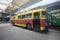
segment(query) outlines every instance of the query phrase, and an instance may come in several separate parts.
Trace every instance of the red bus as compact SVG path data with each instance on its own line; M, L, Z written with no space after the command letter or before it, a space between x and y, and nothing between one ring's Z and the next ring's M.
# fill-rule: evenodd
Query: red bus
M41 31L48 31L48 14L47 16L48 13L43 9L37 9L39 10L34 10L26 12L21 13L14 16L11 16L11 23L12 25L16 25L27 28L28 29L39 29Z

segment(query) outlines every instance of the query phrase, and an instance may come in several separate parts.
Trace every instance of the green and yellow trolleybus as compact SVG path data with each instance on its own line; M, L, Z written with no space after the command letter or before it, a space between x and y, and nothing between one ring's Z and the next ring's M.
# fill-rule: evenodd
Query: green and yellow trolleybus
M28 29L38 29L42 31L48 31L48 14L47 16L48 12L47 14L46 10L42 9L37 9L39 10L33 10L21 13L14 16L11 16L11 24L16 25L27 28Z
M48 13L49 17L49 25L52 26L60 26L60 9L58 10L54 10Z

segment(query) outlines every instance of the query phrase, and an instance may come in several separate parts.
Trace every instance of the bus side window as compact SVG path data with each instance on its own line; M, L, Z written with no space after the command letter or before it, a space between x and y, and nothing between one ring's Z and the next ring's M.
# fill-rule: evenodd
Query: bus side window
M18 16L18 19L21 19L22 17L23 16Z
M28 18L32 18L32 14L27 15L30 17Z
M15 17L12 18L15 19Z
M26 18L32 18L32 14L28 14L27 13Z
M39 18L39 12L35 12L34 14L34 18L37 19Z
M25 15L22 15L22 19L25 18Z
M27 18L27 15L25 15L25 18Z

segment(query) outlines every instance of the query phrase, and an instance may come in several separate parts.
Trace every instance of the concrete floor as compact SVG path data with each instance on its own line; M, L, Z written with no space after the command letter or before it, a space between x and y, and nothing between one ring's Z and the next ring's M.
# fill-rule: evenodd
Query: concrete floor
M54 29L49 29L49 33L45 34L36 32L35 31L27 30L23 28L12 26L12 25L8 23L9 24L5 23L7 24L0 24L0 40L60 40L60 31L52 30Z

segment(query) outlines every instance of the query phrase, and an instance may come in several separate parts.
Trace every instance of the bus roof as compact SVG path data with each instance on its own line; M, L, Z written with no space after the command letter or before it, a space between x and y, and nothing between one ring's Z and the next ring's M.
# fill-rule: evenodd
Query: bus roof
M19 15L26 14L34 12L43 11L41 10L45 11L45 9L38 9L36 10L27 11L25 12L17 14Z

